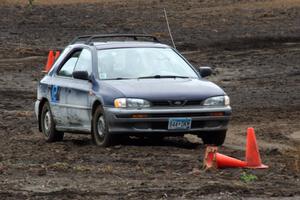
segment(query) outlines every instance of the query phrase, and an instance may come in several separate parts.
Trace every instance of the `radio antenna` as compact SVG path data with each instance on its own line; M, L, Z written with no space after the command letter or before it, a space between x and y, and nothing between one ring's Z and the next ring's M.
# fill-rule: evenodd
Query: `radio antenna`
M170 37L174 48L176 49L176 46L174 41L173 38L169 24L169 23L166 10L164 7L164 13L167 25Z

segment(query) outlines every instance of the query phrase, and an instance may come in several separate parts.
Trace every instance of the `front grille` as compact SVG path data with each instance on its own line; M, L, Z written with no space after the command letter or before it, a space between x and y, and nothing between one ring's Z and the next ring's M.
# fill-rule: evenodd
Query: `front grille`
M189 101L184 105L187 106L198 106L196 105L200 106L202 102L200 101Z
M179 107L190 106L200 106L202 102L203 101L198 100L194 101L182 100L170 100L168 101L152 101L152 106L156 107L173 106Z
M152 102L152 106L159 106L157 107L164 106L170 106L169 102L167 101L158 101L156 102Z

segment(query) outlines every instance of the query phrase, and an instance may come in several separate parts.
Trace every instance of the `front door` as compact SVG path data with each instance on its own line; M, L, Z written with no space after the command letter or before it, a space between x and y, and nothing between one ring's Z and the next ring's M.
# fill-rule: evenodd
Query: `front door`
M70 126L70 128L75 130L90 131L91 129L91 109L92 105L90 93L92 87L92 83L87 80L82 80L73 78L67 90L67 96L66 100L67 106L68 119ZM81 53L75 66L74 71L87 71L90 77L92 71L92 58L91 51L87 49L83 49Z
M53 114L56 125L58 129L61 127L65 127L69 126L68 114L67 103L67 99L68 89L73 78L72 79L72 74L79 57L81 50L77 50L73 52L72 52L62 64L62 65L59 71L53 76L51 84L49 90L50 88L50 102L51 110Z

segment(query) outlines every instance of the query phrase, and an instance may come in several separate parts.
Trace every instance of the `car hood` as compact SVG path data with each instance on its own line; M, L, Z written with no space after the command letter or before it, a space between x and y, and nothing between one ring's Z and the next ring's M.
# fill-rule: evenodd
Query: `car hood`
M203 100L209 97L223 95L225 94L223 90L215 84L204 79L183 79L178 78L174 79L140 79L118 80L109 80L101 81L100 85L105 86L105 88L113 91L117 91L122 97L133 98L138 98L145 99L150 101L157 100Z

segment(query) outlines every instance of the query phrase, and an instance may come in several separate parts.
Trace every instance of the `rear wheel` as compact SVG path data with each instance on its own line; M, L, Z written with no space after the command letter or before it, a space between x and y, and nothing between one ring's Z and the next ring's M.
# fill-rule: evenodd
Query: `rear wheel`
M52 142L59 141L63 140L64 134L63 132L60 132L55 129L55 123L51 112L50 107L48 102L44 102L46 103L43 105L41 116L41 123L42 131L45 137L47 142Z
M202 134L204 135L201 135L202 140L204 144L214 145L219 146L223 144L225 140L226 136L226 132L228 131L224 130L222 131L209 132Z
M92 125L93 126L92 137L93 142L98 146L106 147L111 145L112 143L112 135L109 133L108 128L105 117L103 109L99 106L96 110L93 116Z

